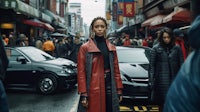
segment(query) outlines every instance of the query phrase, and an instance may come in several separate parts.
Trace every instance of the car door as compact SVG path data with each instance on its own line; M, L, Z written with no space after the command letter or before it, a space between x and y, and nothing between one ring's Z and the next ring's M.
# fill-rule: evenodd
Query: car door
M32 82L33 77L32 70L32 66L31 62L23 53L18 51L19 50L13 49L8 49L7 47L6 51L9 61L9 65L7 69L5 80L5 82L7 85L20 86L30 86L30 85L33 81Z

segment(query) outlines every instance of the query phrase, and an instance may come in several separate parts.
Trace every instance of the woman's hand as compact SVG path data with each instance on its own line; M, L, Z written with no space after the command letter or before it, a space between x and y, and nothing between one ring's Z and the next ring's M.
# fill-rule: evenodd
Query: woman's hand
M123 98L122 96L124 96L122 94L118 94L119 102L121 102Z
M87 96L81 96L81 102L84 107L88 108L88 100Z
M119 102L121 102L123 98L121 95L119 98Z

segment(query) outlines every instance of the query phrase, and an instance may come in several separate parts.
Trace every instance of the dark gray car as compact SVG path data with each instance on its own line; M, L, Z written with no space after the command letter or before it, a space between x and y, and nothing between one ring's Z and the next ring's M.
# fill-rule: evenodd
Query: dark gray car
M6 73L5 82L6 89L31 88L38 90L41 93L46 94L50 94L56 92L57 90L64 89L68 89L72 87L74 87L77 82L77 67L75 63L67 59L61 58L56 58L39 49L38 49L34 47L29 46L25 47L6 47L6 50L9 61L9 66Z
M149 64L150 48L140 47L137 48L133 47L129 47L117 46L117 52L119 65L122 81L124 87L123 90L123 96L124 98L139 99L149 99L150 97L151 91L149 88L149 77L148 73L149 69Z

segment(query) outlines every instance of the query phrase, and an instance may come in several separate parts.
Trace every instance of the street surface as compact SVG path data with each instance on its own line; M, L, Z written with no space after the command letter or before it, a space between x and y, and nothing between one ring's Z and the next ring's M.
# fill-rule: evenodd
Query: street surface
M77 93L77 88L75 88L71 90L65 90L60 92L53 95L43 95L36 93L32 91L11 91L7 91L8 100L9 104L10 112L76 112L77 110L77 108L79 97ZM147 102L135 101L131 100L123 99L123 102L121 102L120 111L123 112L159 112L159 109L157 105L152 105L145 103Z
M62 91L53 95L43 95L29 91L31 92L23 91L8 91L7 94L9 106L10 112L76 112L76 110L77 102L79 99L77 92L77 89L71 89L73 90L68 90Z

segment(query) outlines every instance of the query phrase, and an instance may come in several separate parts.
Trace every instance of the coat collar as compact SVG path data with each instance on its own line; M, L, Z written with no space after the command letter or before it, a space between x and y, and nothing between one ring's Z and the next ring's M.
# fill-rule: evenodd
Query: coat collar
M92 40L94 39L89 39L88 44L89 44L88 51L89 52L100 52L100 51L97 47L94 41ZM106 43L109 51L116 51L116 49L114 45L112 45L106 38Z

